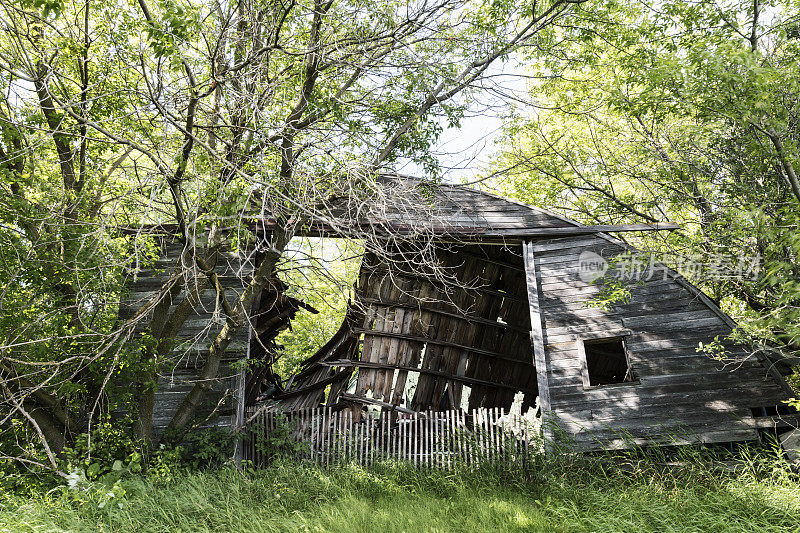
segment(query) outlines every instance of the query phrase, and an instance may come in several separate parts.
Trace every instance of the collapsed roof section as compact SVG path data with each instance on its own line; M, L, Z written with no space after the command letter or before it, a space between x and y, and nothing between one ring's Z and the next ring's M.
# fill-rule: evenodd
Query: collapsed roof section
M342 327L328 344L307 360L282 393L273 396L289 409L300 409L321 405L368 404L412 410L500 407L509 410L517 392L523 394L523 410L534 405L538 394L536 376L530 349L530 319L522 258L505 247L460 245L441 249L437 272L407 269L401 259L387 260L368 254L363 261L354 302ZM355 374L355 386L347 387Z

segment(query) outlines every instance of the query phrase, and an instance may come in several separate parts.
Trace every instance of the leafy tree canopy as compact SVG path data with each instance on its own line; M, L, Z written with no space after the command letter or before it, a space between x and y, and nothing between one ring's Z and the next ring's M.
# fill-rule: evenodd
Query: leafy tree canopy
M798 2L702 2L668 1L653 5L613 2L583 5L572 24L550 27L552 46L529 48L526 54L528 69L535 80L530 86L532 107L518 106L505 131L502 154L497 161L515 177L500 184L510 194L544 206L560 206L564 213L588 223L676 221L684 228L670 235L641 235L632 239L642 249L663 252L674 267L684 258L697 259L707 270L720 262L756 264L754 276L724 278L686 273L742 322L747 333L769 350L778 349L793 363L800 348L800 275L796 259L800 250L798 165L800 52Z

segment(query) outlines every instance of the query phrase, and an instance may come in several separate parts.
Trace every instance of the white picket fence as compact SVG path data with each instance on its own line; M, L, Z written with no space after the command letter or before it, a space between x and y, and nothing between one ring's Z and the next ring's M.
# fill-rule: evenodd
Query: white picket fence
M541 453L541 435L539 419L530 411L525 415L505 413L500 408L484 408L466 412L461 410L406 413L393 412L339 411L323 407L288 412L262 409L248 411L249 426L243 446L243 458L258 466L265 465L277 455L288 455L323 465L350 461L365 465L388 459L407 462L419 467L452 469L457 465L475 465L489 463L521 464L533 454Z

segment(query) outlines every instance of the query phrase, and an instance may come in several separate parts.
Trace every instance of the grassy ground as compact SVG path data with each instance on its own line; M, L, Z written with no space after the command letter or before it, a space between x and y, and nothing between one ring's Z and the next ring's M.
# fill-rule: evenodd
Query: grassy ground
M620 458L597 461L562 462L546 467L540 465L524 475L500 472L489 467L479 472L425 473L403 465L380 465L367 470L350 465L327 470L289 463L277 464L265 470L243 474L230 469L172 475L169 479L133 477L112 488L91 485L73 489L59 488L32 496L0 494L0 531L248 531L414 532L447 531L800 531L800 481L782 466L765 460L740 461L737 474L714 471L709 464L698 460L679 467L662 467L652 460L624 460L625 468L619 468Z

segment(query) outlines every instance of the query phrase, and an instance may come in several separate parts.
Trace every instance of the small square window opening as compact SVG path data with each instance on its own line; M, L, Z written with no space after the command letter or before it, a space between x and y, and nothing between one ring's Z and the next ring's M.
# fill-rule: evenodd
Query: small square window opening
M590 386L604 385L630 382L634 381L633 373L628 361L623 340L622 338L614 338L610 339L598 339L584 342L584 348Z

